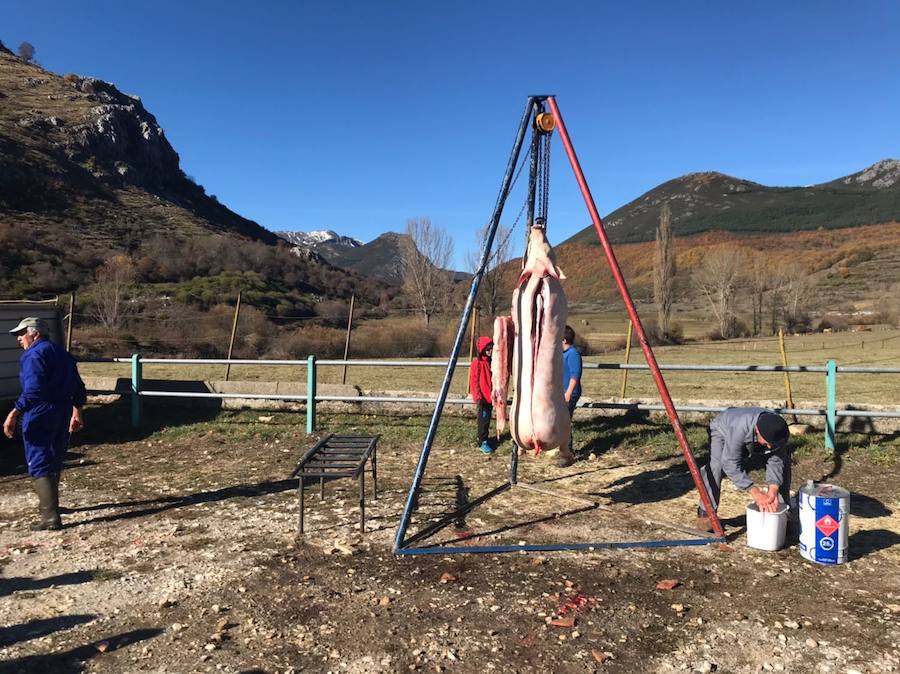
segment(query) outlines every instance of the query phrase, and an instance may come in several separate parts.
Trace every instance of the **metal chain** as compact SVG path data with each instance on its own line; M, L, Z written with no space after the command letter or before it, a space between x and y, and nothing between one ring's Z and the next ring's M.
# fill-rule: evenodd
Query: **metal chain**
M545 133L543 140L543 151L541 159L542 183L540 209L540 213L546 224L548 217L550 178L550 165L551 133Z

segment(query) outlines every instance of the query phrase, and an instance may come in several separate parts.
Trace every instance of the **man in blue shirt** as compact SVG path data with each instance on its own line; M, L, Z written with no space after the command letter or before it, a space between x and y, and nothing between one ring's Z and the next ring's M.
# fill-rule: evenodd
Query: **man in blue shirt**
M20 380L22 392L3 424L3 431L8 438L12 438L20 416L28 471L39 499L40 520L31 526L33 530L54 530L62 528L59 513L59 481L64 456L68 447L70 433L83 429L82 409L86 399L85 386L79 375L75 361L66 350L50 340L48 326L42 318L29 317L22 320L10 333L15 334L24 352L20 359Z
M563 383L565 398L571 419L578 401L581 395L582 357L574 346L575 332L570 326L566 324L562 343L563 351ZM571 432L567 452L560 451L558 463L559 467L566 467L574 463L573 442Z

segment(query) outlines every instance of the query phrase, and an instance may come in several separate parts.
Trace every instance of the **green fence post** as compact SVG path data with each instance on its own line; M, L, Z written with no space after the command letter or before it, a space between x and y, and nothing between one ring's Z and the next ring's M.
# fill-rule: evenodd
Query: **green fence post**
M307 425L307 433L311 434L315 432L316 400L315 402L316 392L316 360L314 355L309 355L307 363L307 401L306 405Z
M826 425L825 444L827 449L834 451L836 446L835 444L836 422L836 380L837 368L835 360L827 360L826 387Z
M142 411L141 406L140 393L142 386L142 364L139 354L133 354L131 361L132 365L132 383L131 406L131 419L133 428L138 429L141 424Z

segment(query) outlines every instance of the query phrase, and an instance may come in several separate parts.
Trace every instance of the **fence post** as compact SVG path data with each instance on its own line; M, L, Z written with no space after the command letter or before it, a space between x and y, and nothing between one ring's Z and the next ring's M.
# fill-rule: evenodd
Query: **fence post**
M230 338L227 354L228 364L227 362L225 373L225 381L229 381L230 369L231 365L230 361L232 357L237 328L238 324L241 305L242 291L239 291L237 297L236 305L233 319L233 323Z
M343 358L346 361L348 359L349 353L351 334L354 311L355 298L355 294L351 294L351 299L347 324L345 343ZM341 384L346 384L347 366L346 362L344 362Z
M132 363L132 383L131 406L131 419L133 428L137 429L141 426L142 410L142 406L140 398L140 392L142 388L142 366L141 359L139 354L133 354L131 361Z
M784 372L784 380L786 396L786 406L792 409L795 407L792 395L792 390L789 375L786 369ZM782 328L779 328L778 334L782 366L786 368L788 367L784 338L784 333ZM797 423L797 419L796 415L793 415L793 423Z
M835 360L831 359L827 361L826 386L826 427L825 444L827 449L834 451L836 447L835 442L836 420L836 380L837 368Z
M629 364L633 332L633 323L629 320L627 332L625 358L624 364ZM628 369L623 369L622 372L620 394L620 398L624 400L625 396L628 374Z
M316 359L314 355L309 355L307 363L307 401L306 405L307 427L307 433L311 434L315 432L316 402L315 403L316 391Z

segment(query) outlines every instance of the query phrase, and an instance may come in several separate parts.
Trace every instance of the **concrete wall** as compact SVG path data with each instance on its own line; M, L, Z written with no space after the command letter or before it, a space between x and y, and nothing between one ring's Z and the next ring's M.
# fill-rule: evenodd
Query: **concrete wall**
M202 381L196 380L177 380L145 379L141 382L143 389L149 391L169 391L207 393L288 395L293 396L306 396L306 382L227 381L221 380ZM192 404L210 404L226 409L244 408L277 409L289 409L305 404L301 401L280 401L276 399L227 398L172 398L153 398L157 401L165 401L171 404L182 404L189 399ZM106 377L83 377L88 391L108 391L118 395L129 395L131 391L131 380L126 378ZM361 396L358 387L347 385L318 384L317 391L318 395L351 396Z

